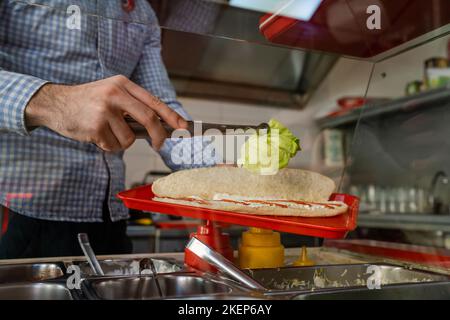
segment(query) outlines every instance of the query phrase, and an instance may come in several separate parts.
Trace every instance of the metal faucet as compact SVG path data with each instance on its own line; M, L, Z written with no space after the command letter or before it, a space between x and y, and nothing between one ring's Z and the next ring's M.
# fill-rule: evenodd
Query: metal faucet
M436 196L436 192L437 186L440 181L445 185L449 185L449 180L448 176L445 172L441 170L436 173L433 178L432 181L431 185L429 201L432 209L432 213L436 214L440 214L443 210L443 206L444 206L443 200Z

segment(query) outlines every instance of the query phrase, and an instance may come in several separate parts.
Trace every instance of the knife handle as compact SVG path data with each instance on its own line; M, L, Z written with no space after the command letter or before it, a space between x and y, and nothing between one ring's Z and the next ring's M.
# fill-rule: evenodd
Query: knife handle
M225 135L228 134L228 130L242 130L242 134L246 134L245 131L249 129L257 130L268 130L269 128L268 123L262 123L256 126L250 125L231 125L225 124L205 123L201 123L201 131L197 132L194 129L195 121L187 121L188 125L187 131L189 132L191 137L199 134L203 135L207 131L211 129L215 129ZM137 138L148 138L149 136L147 130L142 125L132 118L126 115L125 119L127 123L135 134ZM168 124L162 120L160 120L162 125L167 132L167 135L169 138L175 129Z
M145 127L130 117L125 117L125 119L127 123L135 134L136 138L149 138L149 135ZM169 137L175 129L174 129L164 121L161 121L161 124L163 127L167 132L167 136Z

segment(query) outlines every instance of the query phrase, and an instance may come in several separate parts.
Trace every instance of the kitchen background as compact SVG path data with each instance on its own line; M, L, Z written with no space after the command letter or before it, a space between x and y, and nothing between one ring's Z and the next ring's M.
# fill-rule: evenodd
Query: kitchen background
M321 142L324 138L320 134L321 130L317 120L338 109L337 100L343 97L364 95L367 89L373 63L344 58L340 58L312 96L310 100L303 109L284 108L279 106L253 104L179 96L179 100L193 119L206 122L256 124L267 121L271 118L275 118L290 128L301 140L302 150L290 163L290 167L316 170L321 167L325 170L337 169L327 167L323 158ZM423 79L423 62L430 57L447 55L449 36L441 39L377 64L368 91L368 97L399 98L405 96L405 85L413 79ZM142 172L155 171L170 171L165 165L156 152L151 149L145 141L139 140L125 153L125 161L127 165L127 171L126 182L128 187L142 179ZM443 118L442 109L438 114L434 114L432 121L434 123ZM341 175L335 174L335 178L339 179Z
M433 57L447 57L450 37L446 36L378 63L341 57L328 56L326 62L329 66L314 89L308 88L307 98L297 105L270 103L269 99L258 101L250 101L233 97L212 97L208 90L203 97L200 90L189 91L189 80L198 79L197 69L191 69L187 79L188 85L181 86L180 100L193 119L211 122L228 123L257 124L275 118L289 127L301 140L302 152L290 162L290 167L319 171L333 178L340 185L341 190L358 194L363 201L358 230L351 237L368 238L450 248L450 214L448 206L448 182L445 176L450 172L449 163L450 151L445 138L449 136L448 113L449 97L434 104L431 96L432 107L409 113L391 111L393 103L387 102L385 106L386 115L360 121L355 141L353 136L360 110L348 121L340 122L329 114L340 110L337 101L344 97L364 97L366 93L376 103L382 103L384 99L399 99L405 97L405 88L411 81L424 79L424 62ZM137 141L125 155L127 167L127 187L140 182L145 171L170 172L157 155L142 141ZM260 74L273 72L268 64L243 68L238 63L234 68L232 63L227 64L227 73L217 71L208 75L225 77L232 84L249 82L249 73ZM275 80L266 79L265 85L276 87L284 81L288 83L296 71L302 73L305 69L295 67L295 59L305 59L297 51L293 51L281 60L291 62L291 68L281 68ZM209 62L212 69L215 62L236 60L236 51L223 49L218 56L215 46L229 48L234 40L220 40L220 43L208 43L204 45L202 68L209 51L216 53L215 59ZM165 54L169 71L177 87L180 77L179 67L171 69L170 54ZM246 44L250 56L253 50L262 50L258 44ZM346 157L352 164L344 174L344 164ZM430 153L438 155L437 159L428 159ZM436 195L431 194L433 179ZM366 107L367 111L371 106L370 100ZM436 209L436 198L439 203Z

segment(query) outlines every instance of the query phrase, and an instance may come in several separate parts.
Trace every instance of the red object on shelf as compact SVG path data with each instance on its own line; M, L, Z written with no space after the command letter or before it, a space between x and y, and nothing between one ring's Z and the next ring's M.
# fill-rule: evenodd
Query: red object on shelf
M383 258L389 258L409 262L446 268L450 268L450 250L406 244L369 240L347 240L343 241L331 240L324 242L324 246L336 248L369 255L377 256Z
M348 211L344 214L333 217L317 218L293 217L255 215L242 213L209 209L177 204L166 203L153 200L154 195L151 189L151 185L139 187L119 193L118 196L128 208L194 218L237 225L249 226L289 233L325 238L336 239L344 239L348 232L356 228L357 217L359 208L359 199L353 196L344 194L333 194L329 200L341 201L345 203L349 206Z
M344 97L337 100L338 104L341 109L346 110L352 110L352 109L364 106L368 101L369 100L363 97Z
M233 249L230 242L230 238L228 234L222 232L221 228L210 221L206 221L206 225L198 226L197 230L198 231L190 234L190 238L195 237L222 255L229 260L233 262ZM214 272L218 270L209 264L205 262L196 255L189 250L185 248L185 263L190 266L197 269L204 271L210 271Z
M327 114L324 118L335 118L346 114L349 113L350 110L340 110L336 111L333 111Z
M365 105L369 100L365 98L361 97L343 97L345 98L341 98L337 101L339 108L338 110L332 111L325 116L325 118L333 118L337 117L342 116L352 111Z

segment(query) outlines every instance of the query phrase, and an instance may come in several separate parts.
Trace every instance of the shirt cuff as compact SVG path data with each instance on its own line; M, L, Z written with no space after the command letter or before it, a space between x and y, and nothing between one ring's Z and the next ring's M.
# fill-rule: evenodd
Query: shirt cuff
M25 121L25 110L29 102L39 89L49 81L43 80L32 76L5 71L0 71L0 128L4 131L17 133L24 136L29 134Z

